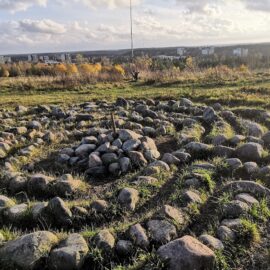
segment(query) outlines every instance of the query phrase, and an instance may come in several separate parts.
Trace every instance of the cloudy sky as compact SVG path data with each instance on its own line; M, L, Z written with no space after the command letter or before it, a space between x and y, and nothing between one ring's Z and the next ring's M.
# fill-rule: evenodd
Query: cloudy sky
M88 50L117 49L129 47L129 0L0 0L0 54L19 53ZM270 42L270 0L133 0L134 6L134 25L135 47L184 46L190 46L214 44L225 44L254 42Z

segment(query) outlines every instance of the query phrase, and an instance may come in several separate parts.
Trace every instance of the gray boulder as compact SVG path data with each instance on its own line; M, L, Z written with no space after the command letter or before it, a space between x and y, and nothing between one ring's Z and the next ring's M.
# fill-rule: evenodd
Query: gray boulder
M62 242L56 249L52 250L52 251L49 258L49 263L50 269L65 270L72 270L81 269L82 266L84 262L84 260L89 250L88 246L86 242L82 236L79 234L75 233L70 235L69 235L67 239Z
M113 250L115 246L115 239L113 235L107 230L102 230L95 236L94 241L97 247L105 252L111 253Z
M43 197L45 195L43 194L48 194L48 185L53 179L45 175L41 174L36 174L32 176L28 182L27 185L28 192L32 195L39 197Z
M236 200L234 200L224 205L223 210L224 215L225 217L234 218L240 217L243 214L247 212L249 208L248 204L242 201Z
M142 137L140 134L138 134L131 130L125 129L123 129L118 131L119 137L119 138L122 142L126 142L125 141L133 139L133 140L137 140Z
M236 149L236 153L237 157L243 161L256 161L254 162L260 161L263 155L263 148L260 144L254 143L247 143L242 145Z
M0 249L0 259L4 264L8 262L8 265L14 267L13 270L18 268L28 270L34 269L38 263L41 258L48 256L49 253L52 247L57 244L58 240L56 236L50 232L44 231L38 231L33 233L25 235L15 240L8 242L4 247Z
M131 240L135 243L135 245L140 247L144 249L146 249L148 248L150 243L149 242L145 229L139 224L134 224L136 225L132 225L129 230L129 236Z
M130 151L128 154L129 157L133 166L138 167L143 167L147 165L147 161L141 152L135 151Z
M99 167L97 166L102 166L103 164L102 160L101 159L98 154L98 153L95 152L89 155L88 166L90 168Z
M166 220L151 220L147 222L147 225L149 234L154 241L158 243L164 244L167 243L173 239L176 238L177 234L175 226L170 223Z
M72 214L70 210L66 205L62 199L58 197L54 197L56 198L51 199L48 204L47 209L49 213L49 217L51 214L53 218L56 223L60 225L68 225L72 224Z
M139 194L137 190L132 188L123 188L119 194L118 199L118 200L121 205L125 208L129 210L134 211L137 203L139 199Z
M165 153L162 158L162 161L168 164L169 165L179 165L181 163L179 159L175 156L174 155L169 153Z
M211 124L218 119L218 117L216 113L212 107L208 107L204 110L203 115L203 119L206 123Z
M129 140L125 141L122 147L123 151L127 152L135 150L140 146L141 142L138 140L130 139L132 140Z
M236 237L236 236L235 232L226 226L223 225L218 228L217 233L218 238L222 241L234 241Z
M117 254L124 257L124 256L128 256L132 254L133 250L133 245L131 241L123 240L119 240L116 245L116 250Z
M119 163L121 170L122 173L127 173L131 168L131 162L130 158L126 157L123 157L119 159Z
M28 205L24 203L22 204L15 205L7 209L4 214L8 221L12 223L16 223L20 221L25 217L28 212Z
M238 194L235 198L237 200L244 202L249 205L259 204L259 201L249 194L245 193L240 193L242 194Z
M224 246L222 242L218 239L210 235L204 234L199 237L199 240L204 244L212 249L216 250L220 250L224 249Z
M214 269L215 255L213 251L203 244L196 239L190 236L185 236L181 238L173 241L165 245L160 247L157 252L161 259L165 261L168 261L169 265L168 270L189 270L202 269L209 270Z

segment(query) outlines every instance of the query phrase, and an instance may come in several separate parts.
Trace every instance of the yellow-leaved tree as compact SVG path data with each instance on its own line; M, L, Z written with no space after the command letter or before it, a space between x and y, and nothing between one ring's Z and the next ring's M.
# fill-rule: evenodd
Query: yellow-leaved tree
M79 66L80 72L83 74L95 74L100 72L102 68L101 64L97 63L98 64L92 64L84 63Z
M55 73L58 75L65 75L67 73L67 69L66 65L65 65L62 63L55 66Z
M115 71L123 76L125 75L125 71L122 66L118 64L119 65L115 65L114 68Z
M74 64L67 64L66 66L67 72L66 70L67 75L73 75L78 74L78 69L76 65Z

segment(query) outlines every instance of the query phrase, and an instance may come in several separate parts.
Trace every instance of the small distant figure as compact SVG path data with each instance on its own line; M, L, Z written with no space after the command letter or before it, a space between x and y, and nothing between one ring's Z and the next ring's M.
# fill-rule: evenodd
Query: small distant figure
M140 72L138 71L134 71L132 72L131 73L133 78L136 83L139 79L139 76Z

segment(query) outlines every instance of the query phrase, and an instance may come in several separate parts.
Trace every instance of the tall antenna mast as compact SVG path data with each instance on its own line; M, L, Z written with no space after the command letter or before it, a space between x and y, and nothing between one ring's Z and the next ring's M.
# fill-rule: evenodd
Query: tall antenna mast
M132 4L132 0L130 0L130 19L131 35L131 57L133 62L134 54L134 50L133 35L133 13Z

